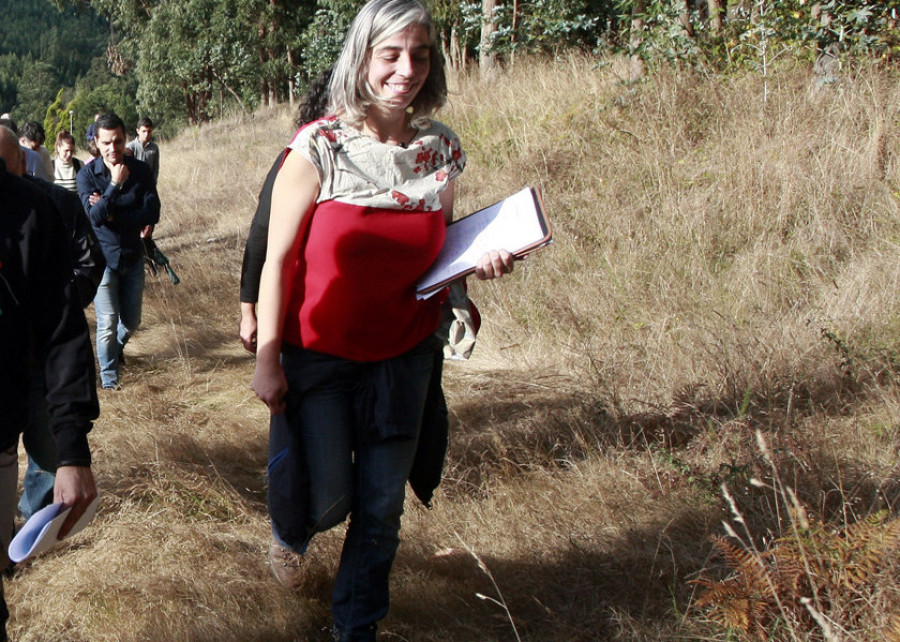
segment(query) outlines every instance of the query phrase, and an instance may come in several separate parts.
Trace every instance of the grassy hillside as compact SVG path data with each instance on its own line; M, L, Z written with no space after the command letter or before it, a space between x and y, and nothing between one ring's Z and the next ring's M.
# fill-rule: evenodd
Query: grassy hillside
M900 88L894 75L875 69L848 70L839 84L816 89L803 68L785 68L769 79L766 101L761 78L661 74L631 88L621 84L618 64L574 59L521 64L489 84L467 77L455 79L451 105L440 115L462 138L470 160L459 187L458 212L478 209L529 183L542 189L556 240L500 282L470 284L485 320L474 357L445 369L453 432L445 479L431 512L409 499L383 639L421 641L738 639L714 621L728 609L694 608L705 586L690 581L728 577L729 566L744 571L732 597L755 590L755 616L773 639L888 639L892 613L900 614L895 555L881 555L896 546L898 486L900 275ZM337 530L317 538L308 557L308 581L298 595L285 594L270 576L265 557L269 538L265 507L266 410L248 390L253 364L237 342L237 290L242 249L262 177L291 132L290 113L266 113L185 133L162 147L160 244L183 281L175 287L163 276L148 281L144 328L129 346L123 391L105 394L92 441L103 504L95 524L69 544L17 569L6 590L13 612L10 630L16 640L326 640L330 587L342 538ZM800 588L771 600L758 567L786 558L813 587L808 608ZM857 544L862 556L829 567L854 571L829 581L816 566L844 543ZM775 557L781 536L803 543L799 555ZM881 509L890 511L861 535L847 528ZM737 537L719 556L709 537L726 534L723 520ZM728 606L724 589L711 605Z

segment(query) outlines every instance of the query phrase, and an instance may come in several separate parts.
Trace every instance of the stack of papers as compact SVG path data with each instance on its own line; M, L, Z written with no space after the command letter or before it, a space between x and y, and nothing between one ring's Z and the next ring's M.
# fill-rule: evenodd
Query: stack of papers
M552 241L552 233L539 192L533 188L524 189L495 204L448 224L444 246L434 263L417 283L417 296L425 298L452 282L473 272L478 261L485 252L496 250L505 250L520 258L537 249L545 246Z
M58 533L68 515L71 511L71 507L65 508L61 502L46 507L35 513L18 532L9 545L9 557L14 563L19 563L31 556L36 555L49 549L59 543ZM93 500L84 513L69 532L67 538L82 530L93 518L96 512L99 496Z

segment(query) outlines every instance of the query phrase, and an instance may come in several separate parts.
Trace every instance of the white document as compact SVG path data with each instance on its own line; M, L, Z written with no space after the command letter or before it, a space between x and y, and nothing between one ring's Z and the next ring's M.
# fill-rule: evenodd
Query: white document
M29 557L45 551L59 543L58 533L72 508L62 509L63 503L55 503L36 512L22 527L10 543L9 548L9 557L13 562L18 563ZM75 534L84 528L93 518L96 512L99 495L91 503L70 531L67 537Z
M551 238L550 226L545 217L539 196L533 188L526 188L499 202L447 225L445 244L431 268L422 276L417 285L417 291L422 298L450 282L474 271L478 259L486 252L494 250L506 250L517 256L521 256L550 242Z

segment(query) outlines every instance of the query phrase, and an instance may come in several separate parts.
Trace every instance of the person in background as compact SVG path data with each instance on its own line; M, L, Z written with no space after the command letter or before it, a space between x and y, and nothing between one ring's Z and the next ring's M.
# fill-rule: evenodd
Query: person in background
M52 180L53 174L53 165L50 153L44 145L46 138L46 134L42 125L35 121L28 121L23 124L18 132L20 137L19 141L22 146L31 149L39 154L44 166L46 176L39 176L48 180Z
M103 275L105 261L77 195L60 186L25 174L24 155L15 134L7 128L0 126L0 156L11 174L24 178L47 194L60 214L70 242L72 265L72 278L76 286L79 300L84 309L92 300ZM28 460L19 507L19 511L26 520L39 510L52 503L56 464L56 447L49 425L49 416L47 408L45 378L40 368L33 368L28 398L29 416L23 432L23 440Z
M96 341L101 381L103 389L119 389L120 371L125 345L140 325L145 276L142 238L151 238L154 225L159 222L160 204L150 166L125 154L125 125L117 115L107 114L96 120L95 139L101 157L86 165L77 175L78 193L106 259L106 269L94 300L97 323Z
M155 181L158 181L159 167L159 150L156 142L152 140L152 134L154 127L150 118L144 117L139 119L137 127L137 137L127 145L127 151L134 155L134 157L146 163L151 167Z
M57 136L55 147L57 156L53 163L54 170L53 175L55 183L72 192L77 193L77 188L76 175L80 171L84 164L78 158L74 157L75 145L74 137L67 130L61 130Z
M46 180L52 180L52 174L48 174L40 154L27 146L22 146L26 160L26 173ZM14 120L7 118L0 118L0 126L6 127L16 133L21 138L17 124Z
M18 437L28 419L28 389L35 363L41 364L46 383L46 399L50 425L57 449L54 500L72 508L58 535L65 537L98 494L91 470L91 456L87 435L99 413L93 360L87 323L71 278L71 259L66 231L49 197L37 187L7 171L5 161L0 161L0 281L0 465L0 563L5 568L8 563L8 548L13 532L18 471ZM7 640L6 623L10 615L5 602L0 596L0 640Z
M96 129L96 123L102 115L100 113L96 113L94 117L94 121L88 126L86 133L86 142L89 143L95 139Z
M93 139L87 143L86 148L88 152L90 157L84 162L84 166L89 164L96 159L100 157L100 152L97 146L96 140Z
M437 349L435 337L443 296L418 301L414 285L438 255L444 241L446 222L452 219L454 183L466 164L457 135L430 117L446 102L447 90L443 63L429 12L418 0L370 0L359 12L349 30L330 83L330 117L313 122L295 134L273 187L266 259L262 272L257 310L257 360L251 388L275 416L283 414L290 430L286 444L269 444L269 504L274 540L270 547L270 565L279 582L296 587L302 558L313 535L349 520L332 596L333 639L339 642L374 642L378 623L389 609L389 576L399 542L400 521ZM476 277L494 279L513 270L513 256L501 250L485 253L477 263ZM301 478L308 481L308 502L300 504L291 484Z
M243 256L240 285L240 311L239 336L244 348L252 353L256 353L256 336L257 330L256 307L258 299L260 277L265 260L272 194L272 189L279 169L285 158L286 150L280 150L265 179L258 198L258 204L252 220ZM315 78L300 103L295 125L298 129L309 123L326 115L328 104L328 88L332 72L330 68Z

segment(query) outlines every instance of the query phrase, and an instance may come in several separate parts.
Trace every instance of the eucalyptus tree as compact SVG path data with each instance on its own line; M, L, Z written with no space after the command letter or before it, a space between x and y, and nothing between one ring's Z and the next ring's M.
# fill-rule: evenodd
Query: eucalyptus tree
M232 101L248 109L263 103L273 104L293 94L298 36L311 18L316 4L315 0L225 0L221 2L190 0L53 0L61 5L72 2L85 2L109 19L111 25L107 53L109 68L118 75L136 74L140 82L139 96L143 110L157 116L182 116L190 122L203 122L220 110L225 102Z
M255 97L260 77L257 69L255 33L246 27L252 23L254 6L245 0L160 0L143 26L137 49L135 72L139 82L138 99L148 112L166 117L184 117L191 125L204 122L223 111L225 103L232 100L246 109Z
M811 63L825 51L841 57L877 58L887 61L900 60L900 0L617 0L621 33L618 40L635 59L652 64L666 63L702 68L708 71L741 68L758 69L765 74L775 60L786 56Z

